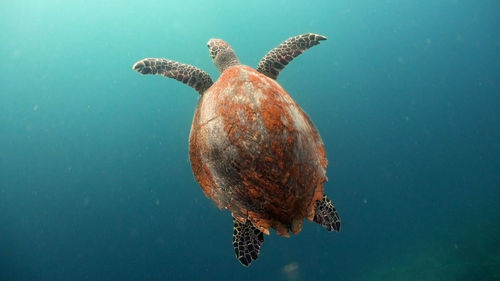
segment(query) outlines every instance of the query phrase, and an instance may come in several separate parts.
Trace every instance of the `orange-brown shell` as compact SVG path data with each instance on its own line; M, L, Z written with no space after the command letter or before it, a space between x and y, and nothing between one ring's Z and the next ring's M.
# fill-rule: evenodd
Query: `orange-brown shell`
M322 140L317 130L307 115L277 82L247 66L239 65L225 70L217 81L202 95L195 112L190 135L190 159L195 177L200 184L204 193L216 203L218 207L231 210L235 218L243 222L248 219L264 233L269 234L269 228L274 228L280 236L289 236L289 230L296 234L301 230L304 217L311 221L314 217L315 202L323 197L323 183L327 180L326 171L327 161Z

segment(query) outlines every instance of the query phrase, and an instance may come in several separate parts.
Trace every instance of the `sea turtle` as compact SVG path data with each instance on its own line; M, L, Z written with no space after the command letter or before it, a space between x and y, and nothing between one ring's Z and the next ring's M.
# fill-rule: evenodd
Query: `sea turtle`
M332 202L323 194L323 184L327 180L326 173L327 161L323 142L316 128L308 116L281 86L275 81L282 69L296 57L309 48L328 38L322 35L307 33L288 39L267 53L259 63L257 69L241 64L231 46L221 39L210 39L207 44L211 58L221 74L215 84L206 72L194 66L160 58L146 58L134 64L133 69L143 74L157 74L176 79L194 88L201 95L194 115L189 140L190 161L194 175L206 196L212 199L219 208L230 210L234 219L233 244L237 259L246 267L257 258L264 239L263 233L269 235L269 229L273 227L279 235L288 237L290 231L297 235L301 230L303 219L314 221L330 231L340 231L340 219Z

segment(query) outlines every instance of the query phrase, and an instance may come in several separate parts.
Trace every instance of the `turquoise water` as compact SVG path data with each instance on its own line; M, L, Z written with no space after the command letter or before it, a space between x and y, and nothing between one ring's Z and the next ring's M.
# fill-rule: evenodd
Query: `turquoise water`
M3 68L0 84L0 280L500 280L500 16L499 1L252 1L49 1L13 1L0 3L0 58ZM235 260L231 242L232 220L228 212L219 210L202 192L192 175L188 155L188 135L198 95L193 89L168 78L138 75L130 67L143 57L164 57L199 66L217 80L219 73L209 57L206 43L210 37L223 38L231 44L242 62L253 67L270 50L289 37L310 31L328 36L328 40L299 56L282 71L278 80L311 117L323 137L329 159L327 193L333 198L342 219L342 232L330 234L316 224L306 223L301 234L287 239L272 233L265 240L259 259L246 269Z

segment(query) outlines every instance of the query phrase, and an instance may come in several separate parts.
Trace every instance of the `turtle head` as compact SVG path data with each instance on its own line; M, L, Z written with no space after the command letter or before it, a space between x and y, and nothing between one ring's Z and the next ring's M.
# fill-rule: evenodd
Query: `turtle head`
M240 64L240 63L233 49L228 43L221 39L215 39L213 38L208 41L207 46L209 50L210 55L214 63L218 69L221 73L228 68L232 66Z

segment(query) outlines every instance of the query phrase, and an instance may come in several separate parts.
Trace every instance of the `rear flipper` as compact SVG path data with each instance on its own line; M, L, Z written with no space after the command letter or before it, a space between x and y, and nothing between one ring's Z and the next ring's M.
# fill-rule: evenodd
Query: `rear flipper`
M326 195L321 198L323 199L316 202L316 209L314 219L314 221L322 226L329 231L340 231L340 218L338 214L332 201L328 199Z
M259 254L260 248L264 240L263 232L254 227L250 220L247 220L246 223L242 223L236 219L233 218L234 225L233 236L233 244L236 256L237 259L245 266L249 266L252 261L257 259Z

